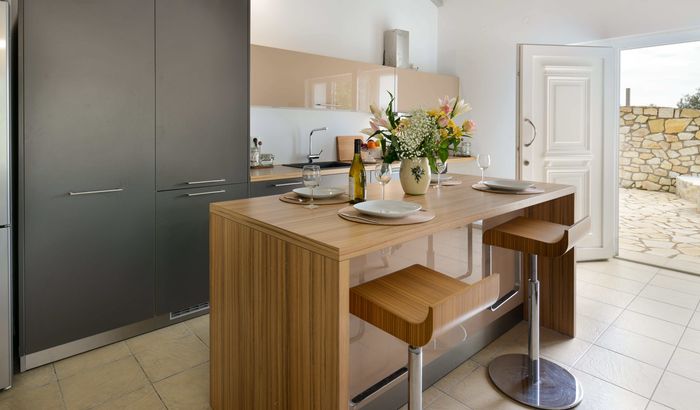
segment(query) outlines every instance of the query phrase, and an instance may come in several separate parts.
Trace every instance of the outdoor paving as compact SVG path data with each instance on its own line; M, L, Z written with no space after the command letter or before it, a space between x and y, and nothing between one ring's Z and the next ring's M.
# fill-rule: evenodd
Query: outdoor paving
M620 227L619 256L623 258L693 273L700 274L700 215L695 204L670 193L621 188L619 192L620 206Z

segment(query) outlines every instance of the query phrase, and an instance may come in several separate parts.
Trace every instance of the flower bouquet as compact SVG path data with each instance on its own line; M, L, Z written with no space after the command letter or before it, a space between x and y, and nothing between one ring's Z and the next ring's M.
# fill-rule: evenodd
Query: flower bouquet
M373 117L370 121L370 127L361 131L380 143L385 162L401 161L401 182L405 192L411 194L425 194L429 185L431 172L438 172L437 161L444 162L448 159L450 147L455 151L463 136L471 137L476 125L472 120L465 120L460 127L454 118L471 110L470 106L460 99L447 97L440 99L438 108L429 110L419 109L404 115L395 113L393 109L395 98L390 92L391 98L387 108L383 111L374 106L370 106Z

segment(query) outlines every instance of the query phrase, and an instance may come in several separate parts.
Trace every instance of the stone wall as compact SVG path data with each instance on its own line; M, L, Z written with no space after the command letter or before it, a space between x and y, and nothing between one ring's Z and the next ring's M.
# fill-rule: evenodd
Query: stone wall
M626 188L635 188L656 191L675 192L675 180L678 175L700 173L700 110L659 107L620 107L620 186Z

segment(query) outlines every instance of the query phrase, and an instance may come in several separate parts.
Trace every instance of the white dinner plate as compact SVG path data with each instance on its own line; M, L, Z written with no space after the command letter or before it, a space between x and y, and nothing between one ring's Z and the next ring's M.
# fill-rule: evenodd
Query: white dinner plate
M327 187L319 187L313 189L313 199L324 199L333 198L345 193L345 190L341 188ZM305 198L311 198L312 194L312 189L307 187L297 188L292 191L299 196Z
M388 218L401 218L412 214L422 209L421 205L415 203L395 200L372 200L359 203L354 205L354 208L361 213L373 216Z
M443 174L441 174L440 179L441 182L447 181L452 179L453 177L449 175ZM431 182L433 183L437 183L438 181L437 174L431 174Z
M530 182L524 181L520 181L497 179L499 180L487 180L482 183L492 189L512 191L523 191L533 186L534 184Z

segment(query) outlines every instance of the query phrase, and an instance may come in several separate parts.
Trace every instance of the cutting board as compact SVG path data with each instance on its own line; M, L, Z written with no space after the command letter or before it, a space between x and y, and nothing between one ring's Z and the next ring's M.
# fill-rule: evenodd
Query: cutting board
M365 137L361 136L336 136L337 154L337 160L345 162L352 162L354 155L354 141L357 139L364 141Z

